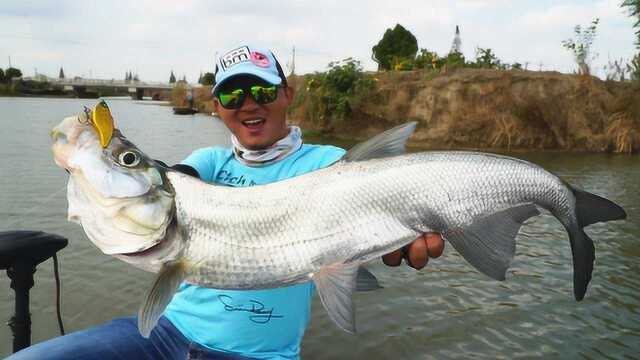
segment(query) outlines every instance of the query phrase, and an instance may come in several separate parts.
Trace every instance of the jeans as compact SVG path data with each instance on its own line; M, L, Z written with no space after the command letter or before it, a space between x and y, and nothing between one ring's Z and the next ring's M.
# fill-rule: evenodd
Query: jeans
M84 360L135 359L186 359L211 360L215 359L234 360L248 359L243 357L227 353L212 350L190 341L177 330L170 321L163 317L159 321L157 325L152 331L148 339L143 338L138 331L136 317L125 317L115 319L108 323L45 341L24 349L6 358L12 360L67 360L80 359Z

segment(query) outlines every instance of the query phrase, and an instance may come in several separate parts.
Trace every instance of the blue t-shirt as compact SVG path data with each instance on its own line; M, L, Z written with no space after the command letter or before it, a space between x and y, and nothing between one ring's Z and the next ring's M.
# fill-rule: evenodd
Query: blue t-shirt
M217 351L229 352L248 357L260 359L298 359L302 338L310 316L310 305L314 290L311 282L282 288L262 290L219 290L183 283L167 308L164 315L190 340ZM304 144L298 151L275 163L260 167L249 167L236 160L231 149L217 147L198 149L182 162L196 169L203 181L239 187L270 183L304 174L331 165L344 155L344 150L333 146Z

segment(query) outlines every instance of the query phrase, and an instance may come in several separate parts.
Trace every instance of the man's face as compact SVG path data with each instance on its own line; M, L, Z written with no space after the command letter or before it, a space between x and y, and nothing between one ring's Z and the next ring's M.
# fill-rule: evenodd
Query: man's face
M258 104L251 95L247 94L241 107L237 109L227 109L222 106L218 98L214 96L214 108L227 127L237 138L242 145L251 150L257 150L266 148L288 135L288 128L286 124L286 111L293 98L293 88L279 88L277 99L269 104ZM270 85L264 81L254 76L238 76L224 83L219 90L226 91L237 89L244 89L245 91L254 85Z

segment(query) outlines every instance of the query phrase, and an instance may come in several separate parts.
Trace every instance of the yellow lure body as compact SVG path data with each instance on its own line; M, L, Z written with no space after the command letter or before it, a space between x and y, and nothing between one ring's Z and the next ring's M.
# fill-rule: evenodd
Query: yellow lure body
M106 148L110 142L113 134L114 126L114 122L109 108L104 100L102 100L93 108L92 115L92 122L98 133L100 141L102 148Z

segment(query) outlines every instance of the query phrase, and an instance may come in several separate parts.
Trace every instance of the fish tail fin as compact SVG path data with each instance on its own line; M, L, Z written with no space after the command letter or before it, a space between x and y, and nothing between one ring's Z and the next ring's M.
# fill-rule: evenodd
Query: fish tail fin
M576 229L578 230L569 232L573 263L574 296L577 301L581 301L584 297L589 283L592 277L592 273L595 259L595 249L592 239L581 229Z
M180 285L184 280L189 272L191 266L184 260L180 260L173 262L164 264L158 273L151 288L146 294L144 303L138 313L138 327L140 332L143 337L148 338L152 330L155 326Z
M576 199L576 214L580 227L584 227L594 223L625 219L627 215L623 208L608 199L587 192L576 188L571 188L572 191Z
M581 301L584 297L589 283L592 277L593 266L595 259L595 248L592 239L584 232L582 228L595 223L608 221L626 219L626 213L622 207L607 199L576 188L570 187L576 199L576 216L578 224L578 228L568 230L573 258L574 274L574 296L577 301Z

